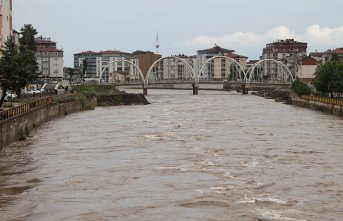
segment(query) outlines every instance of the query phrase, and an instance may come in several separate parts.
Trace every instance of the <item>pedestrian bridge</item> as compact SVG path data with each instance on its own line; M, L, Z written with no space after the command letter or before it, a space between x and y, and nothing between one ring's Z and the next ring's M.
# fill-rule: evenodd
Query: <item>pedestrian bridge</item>
M268 88L274 88L291 89L291 83L264 82L253 82L249 83L249 85L245 82L229 81L200 81L196 86L193 81L163 81L165 82L159 81L161 82L151 82L147 87L146 85L146 90L145 95L147 95L147 89L170 89L189 90L193 90L193 95L199 92L194 90L227 90L229 91L234 90L242 92L243 94L247 94L249 89L254 91L263 89ZM125 89L142 89L142 84L138 82L123 82L121 83L117 83L109 84Z
M136 88L139 86L143 88L143 92L146 96L148 88L183 89L193 89L193 94L198 94L198 89L236 89L242 90L243 94L247 94L252 87L256 88L261 87L289 87L296 77L284 64L279 61L271 59L265 59L256 63L249 68L245 68L235 60L226 56L215 56L204 62L201 66L196 68L184 59L175 56L171 56L158 59L152 64L147 73L143 74L139 67L131 61L127 60L116 60L111 62L104 67L99 77L99 83L104 85L102 75L109 66L119 62L125 62L129 64L131 70L135 70L136 75L130 75L129 79L122 82L113 82L112 85ZM170 74L162 62L168 59L175 60L178 68L177 74ZM228 79L223 81L223 76L219 76L220 81L215 79L219 77L214 74L215 68L218 73L218 63L216 67L214 62L216 59L226 64L220 67L219 73L224 72L224 77Z

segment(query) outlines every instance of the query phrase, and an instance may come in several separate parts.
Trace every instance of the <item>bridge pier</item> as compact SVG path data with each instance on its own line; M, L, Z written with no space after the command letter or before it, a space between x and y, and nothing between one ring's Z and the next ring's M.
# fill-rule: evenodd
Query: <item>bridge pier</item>
M198 95L199 85L195 84L192 84L193 91L193 95Z
M242 84L242 94L248 94L249 92L249 86L246 84Z
M144 87L143 88L143 95L145 95L145 97L148 93L148 91L147 93L148 89Z

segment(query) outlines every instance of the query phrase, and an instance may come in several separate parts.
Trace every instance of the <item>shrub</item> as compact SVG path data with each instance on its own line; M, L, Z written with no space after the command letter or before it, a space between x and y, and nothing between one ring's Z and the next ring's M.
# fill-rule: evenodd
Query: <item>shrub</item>
M311 95L311 90L308 85L304 84L306 83L301 82L298 80L297 80L293 82L292 87L295 92L298 96L305 95Z

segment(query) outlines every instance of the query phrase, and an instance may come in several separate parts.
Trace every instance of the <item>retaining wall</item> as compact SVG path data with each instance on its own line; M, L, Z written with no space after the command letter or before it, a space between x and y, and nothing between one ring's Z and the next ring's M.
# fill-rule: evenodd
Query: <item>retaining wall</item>
M71 101L73 102L63 103L49 104L44 106L38 107L18 116L14 118L7 119L0 122L0 149L19 139L22 134L28 131L30 131L34 128L50 120L64 116L73 113L81 111L82 107L80 101ZM96 98L91 98L86 100L87 108L92 108L93 110L96 106Z
M304 107L310 109L324 112L336 115L342 117L343 117L343 106L333 104L329 104L321 102L315 101L306 100L299 97L293 96L291 97L292 103L292 104L297 106Z

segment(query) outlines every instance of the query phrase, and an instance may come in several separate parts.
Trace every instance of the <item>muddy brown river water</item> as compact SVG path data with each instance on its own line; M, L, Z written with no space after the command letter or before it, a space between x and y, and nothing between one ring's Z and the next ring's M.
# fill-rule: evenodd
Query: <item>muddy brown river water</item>
M16 143L0 151L0 220L62 220L177 221L181 220L196 221L253 220L310 221L343 221L343 119L333 116L276 102L251 95L245 96L235 93L216 91L200 91L199 96L193 96L190 91L150 90L147 98L153 104L145 106L127 106L99 108L95 110L71 115L45 124L32 133L32 137L24 142Z

